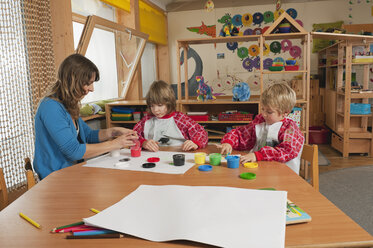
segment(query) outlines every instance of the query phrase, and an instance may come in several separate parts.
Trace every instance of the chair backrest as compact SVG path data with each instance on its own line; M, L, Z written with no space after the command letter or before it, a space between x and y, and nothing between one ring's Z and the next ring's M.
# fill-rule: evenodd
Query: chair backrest
M31 162L29 158L25 158L25 167L27 183L27 188L28 190L32 188L36 183L35 177L34 174L32 167Z
M0 191L2 199L1 200L3 203L3 207L1 204L0 206L0 210L8 205L8 194L6 186L5 179L4 175L3 170L4 169L0 168Z
M311 183L314 188L318 191L319 191L319 172L318 153L318 146L316 145L310 145L304 144L303 149L301 156L301 159L306 161L310 163L311 167ZM306 167L306 170L308 170L308 167Z

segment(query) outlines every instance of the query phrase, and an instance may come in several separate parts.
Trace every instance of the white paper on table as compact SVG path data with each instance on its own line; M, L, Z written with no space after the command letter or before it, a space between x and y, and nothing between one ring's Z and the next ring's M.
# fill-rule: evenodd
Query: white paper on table
M83 219L86 224L113 230L153 241L189 240L224 247L250 247L261 248L268 247L273 248L284 247L285 241L286 209L287 191L271 191L246 189L226 187L169 185L159 186L141 185L137 189L117 203L112 206L89 218Z
M120 156L116 157L112 157L108 154L87 161L87 163L82 166L88 167L92 167L124 170L141 171L161 173L172 174L183 174L195 165L194 160L194 153L173 152L161 151L155 152L141 151L141 157L131 157L130 149L121 149ZM176 166L172 165L173 161L173 154L185 154L185 164L182 166ZM143 163L147 163L147 159L151 157L159 157L160 161L155 164L157 165L153 168L143 168L142 165ZM119 162L119 160L125 158L129 158L128 165L127 167L118 167L114 165Z

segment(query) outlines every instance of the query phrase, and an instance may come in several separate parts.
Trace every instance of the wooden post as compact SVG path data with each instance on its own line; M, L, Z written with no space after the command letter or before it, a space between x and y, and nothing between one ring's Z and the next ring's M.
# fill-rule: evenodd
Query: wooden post
M62 61L69 55L74 53L74 42L73 35L72 18L72 14L71 1L50 0L52 32L53 46L55 65L56 71L58 71L59 66Z

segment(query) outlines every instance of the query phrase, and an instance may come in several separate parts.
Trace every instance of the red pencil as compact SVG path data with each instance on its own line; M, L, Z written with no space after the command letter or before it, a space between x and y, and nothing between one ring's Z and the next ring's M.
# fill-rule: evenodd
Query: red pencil
M56 233L64 233L69 232L73 230L80 229L88 228L92 228L91 226L83 225L79 225L77 226L69 227L55 230Z

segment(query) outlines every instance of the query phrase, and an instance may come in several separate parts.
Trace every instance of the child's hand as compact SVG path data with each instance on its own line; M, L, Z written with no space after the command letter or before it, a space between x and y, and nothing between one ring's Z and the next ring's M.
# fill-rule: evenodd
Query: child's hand
M240 157L240 164L243 164L247 162L255 162L257 161L255 153L249 153L245 155Z
M198 147L198 145L193 142L194 141L188 140L184 142L182 146L182 150L185 151L196 150Z
M233 149L231 145L228 143L224 143L220 145L221 144L218 144L216 145L218 149L221 149L221 154L225 155L226 154L231 154Z
M147 140L143 142L142 146L143 148L148 150L151 151L156 152L160 149L159 148L158 142L157 142L153 140Z

